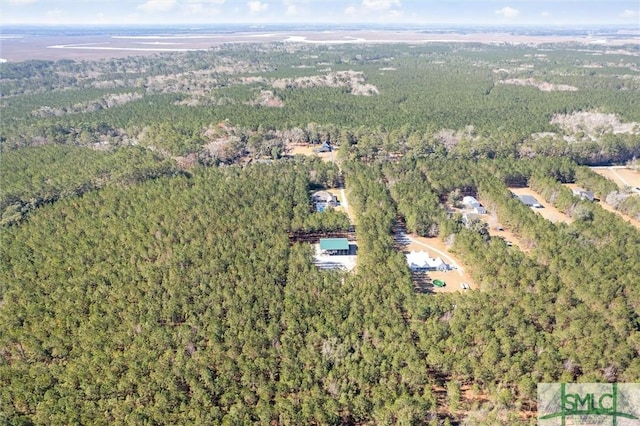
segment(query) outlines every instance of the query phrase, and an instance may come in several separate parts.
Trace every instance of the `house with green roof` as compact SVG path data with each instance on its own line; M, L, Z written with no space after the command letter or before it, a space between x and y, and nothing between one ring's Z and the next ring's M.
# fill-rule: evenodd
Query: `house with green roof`
M320 246L320 250L321 254L328 255L349 255L349 241L345 238L321 238L319 242Z

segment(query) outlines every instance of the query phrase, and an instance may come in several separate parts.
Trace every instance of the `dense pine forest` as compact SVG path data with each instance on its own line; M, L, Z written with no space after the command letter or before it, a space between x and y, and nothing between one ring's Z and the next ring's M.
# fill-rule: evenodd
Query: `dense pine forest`
M290 43L229 45L207 51L94 61L0 63L2 126L0 130L0 424L173 424L358 425L373 424L460 425L536 424L536 385L545 382L640 382L640 231L617 213L640 220L640 196L593 172L592 165L626 165L637 170L640 153L640 71L638 46L563 45L405 44L312 46ZM477 283L471 291L420 294L414 291L411 272L393 234L401 224L412 234L445 241ZM358 262L354 271L322 270L313 265L313 245L292 238L292 234L346 232L355 228ZM452 208L464 194L476 196L524 245L522 250L492 236L485 225L468 226ZM571 219L567 222L551 222L512 196L511 187L530 187ZM344 188L352 215L336 211L316 212L310 198L314 190ZM573 195L566 183L581 185L618 212ZM318 148L332 146L331 157L293 155L294 147Z

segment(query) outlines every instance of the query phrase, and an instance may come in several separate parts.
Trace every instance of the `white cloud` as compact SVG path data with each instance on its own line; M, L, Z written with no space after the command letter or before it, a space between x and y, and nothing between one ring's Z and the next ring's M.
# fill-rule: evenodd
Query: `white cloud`
M25 5L32 4L37 2L37 0L7 0L7 3L13 5Z
M393 9L388 12L387 16L392 19L396 19L400 18L405 15L404 14L403 11L395 9Z
M639 16L639 13L640 12L629 9L626 10L620 14L621 17L626 18L634 18Z
M268 8L268 4L266 3L262 3L261 1L257 0L255 1L249 1L247 4L248 8L249 6L250 13L255 14L255 13L259 13L266 10Z
M182 12L187 15L199 15L203 13L204 13L205 9L202 3L188 2L182 6Z
M138 6L138 9L142 10L146 12L164 12L173 9L176 4L176 0L148 0L147 2Z
M51 22L54 22L61 21L64 15L62 10L58 9L53 9L55 10L49 10L46 12L47 20Z
M282 3L286 8L286 15L293 16L304 15L308 13L307 5L309 4L309 0L283 0Z
M213 7L200 3L188 3L183 5L181 10L183 15L190 17L197 17L201 18L206 17L215 17L220 16L222 12L220 9Z
M376 17L380 19L389 18L396 19L403 15L401 0L362 0L361 4L356 6L352 5L344 9L345 15L352 17L357 16L362 17L366 16L368 20Z
M545 11L541 13L541 16L544 17L550 17L551 15L551 13L547 11Z
M501 9L495 11L496 14L501 15L507 18L512 18L518 16L520 13L520 11L516 9L507 6Z
M401 7L401 3L400 0L363 0L362 5L367 9L377 11L381 11L388 10L394 7Z
M221 10L215 6L221 5L225 3L225 0L184 0L184 3L182 4L180 9L183 15L190 17L192 16L203 17L209 17L218 16L221 14Z

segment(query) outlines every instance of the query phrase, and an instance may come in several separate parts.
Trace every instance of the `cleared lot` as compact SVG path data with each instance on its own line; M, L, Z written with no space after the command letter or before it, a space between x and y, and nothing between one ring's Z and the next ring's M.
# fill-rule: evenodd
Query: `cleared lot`
M540 208L531 208L536 212L548 220L554 223L563 222L569 224L573 222L572 218L561 212L550 203L546 202L541 195L529 188L509 188L510 191L517 195L527 195L532 196L544 207Z
M352 255L325 255L321 254L319 244L315 244L315 253L313 257L313 261L316 266L321 269L339 269L348 271L352 271L356 265L355 245L350 244L350 248L353 253Z
M323 159L323 161L332 162L334 161L336 155L335 151L325 152L320 153L313 151L321 146L319 145L287 145L288 155L295 156L295 155L316 156Z
M640 188L640 172L638 171L623 167L592 167L592 170L615 183L622 189L630 186L634 188Z
M495 214L479 215L478 218L483 221L489 226L489 232L490 236L503 238L506 242L510 242L524 253L528 253L530 249L529 245L509 230L504 228L500 223L498 219Z
M405 234L400 236L396 240L407 243L403 250L407 252L413 251L427 251L431 256L440 257L448 264L456 268L448 271L429 271L427 274L431 280L435 279L439 279L445 282L446 286L441 288L433 286L429 289L435 293L442 293L459 291L463 291L461 287L461 283L468 283L471 289L477 289L478 287L468 273L463 269L459 260L455 255L449 252L444 242L437 238L428 238Z

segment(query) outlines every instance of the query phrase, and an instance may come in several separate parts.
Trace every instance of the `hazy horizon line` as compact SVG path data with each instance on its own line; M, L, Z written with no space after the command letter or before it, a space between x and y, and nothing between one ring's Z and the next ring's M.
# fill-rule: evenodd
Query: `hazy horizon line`
M2 28L23 26L38 27L138 27L189 27L193 28L229 26L256 27L260 28L278 26L301 27L368 27L391 28L418 27L428 26L445 27L490 28L516 28L527 27L550 28L596 28L611 27L632 29L640 34L640 29L636 24L618 23L601 23L597 24L581 23L556 24L550 23L487 23L483 24L459 22L455 23L435 22L399 22L391 23L357 22L334 23L328 22L277 22L263 23L249 22L207 23L130 23L125 24L109 23L88 24L84 23L59 23L15 22L3 24ZM0 33L4 32L0 28Z

